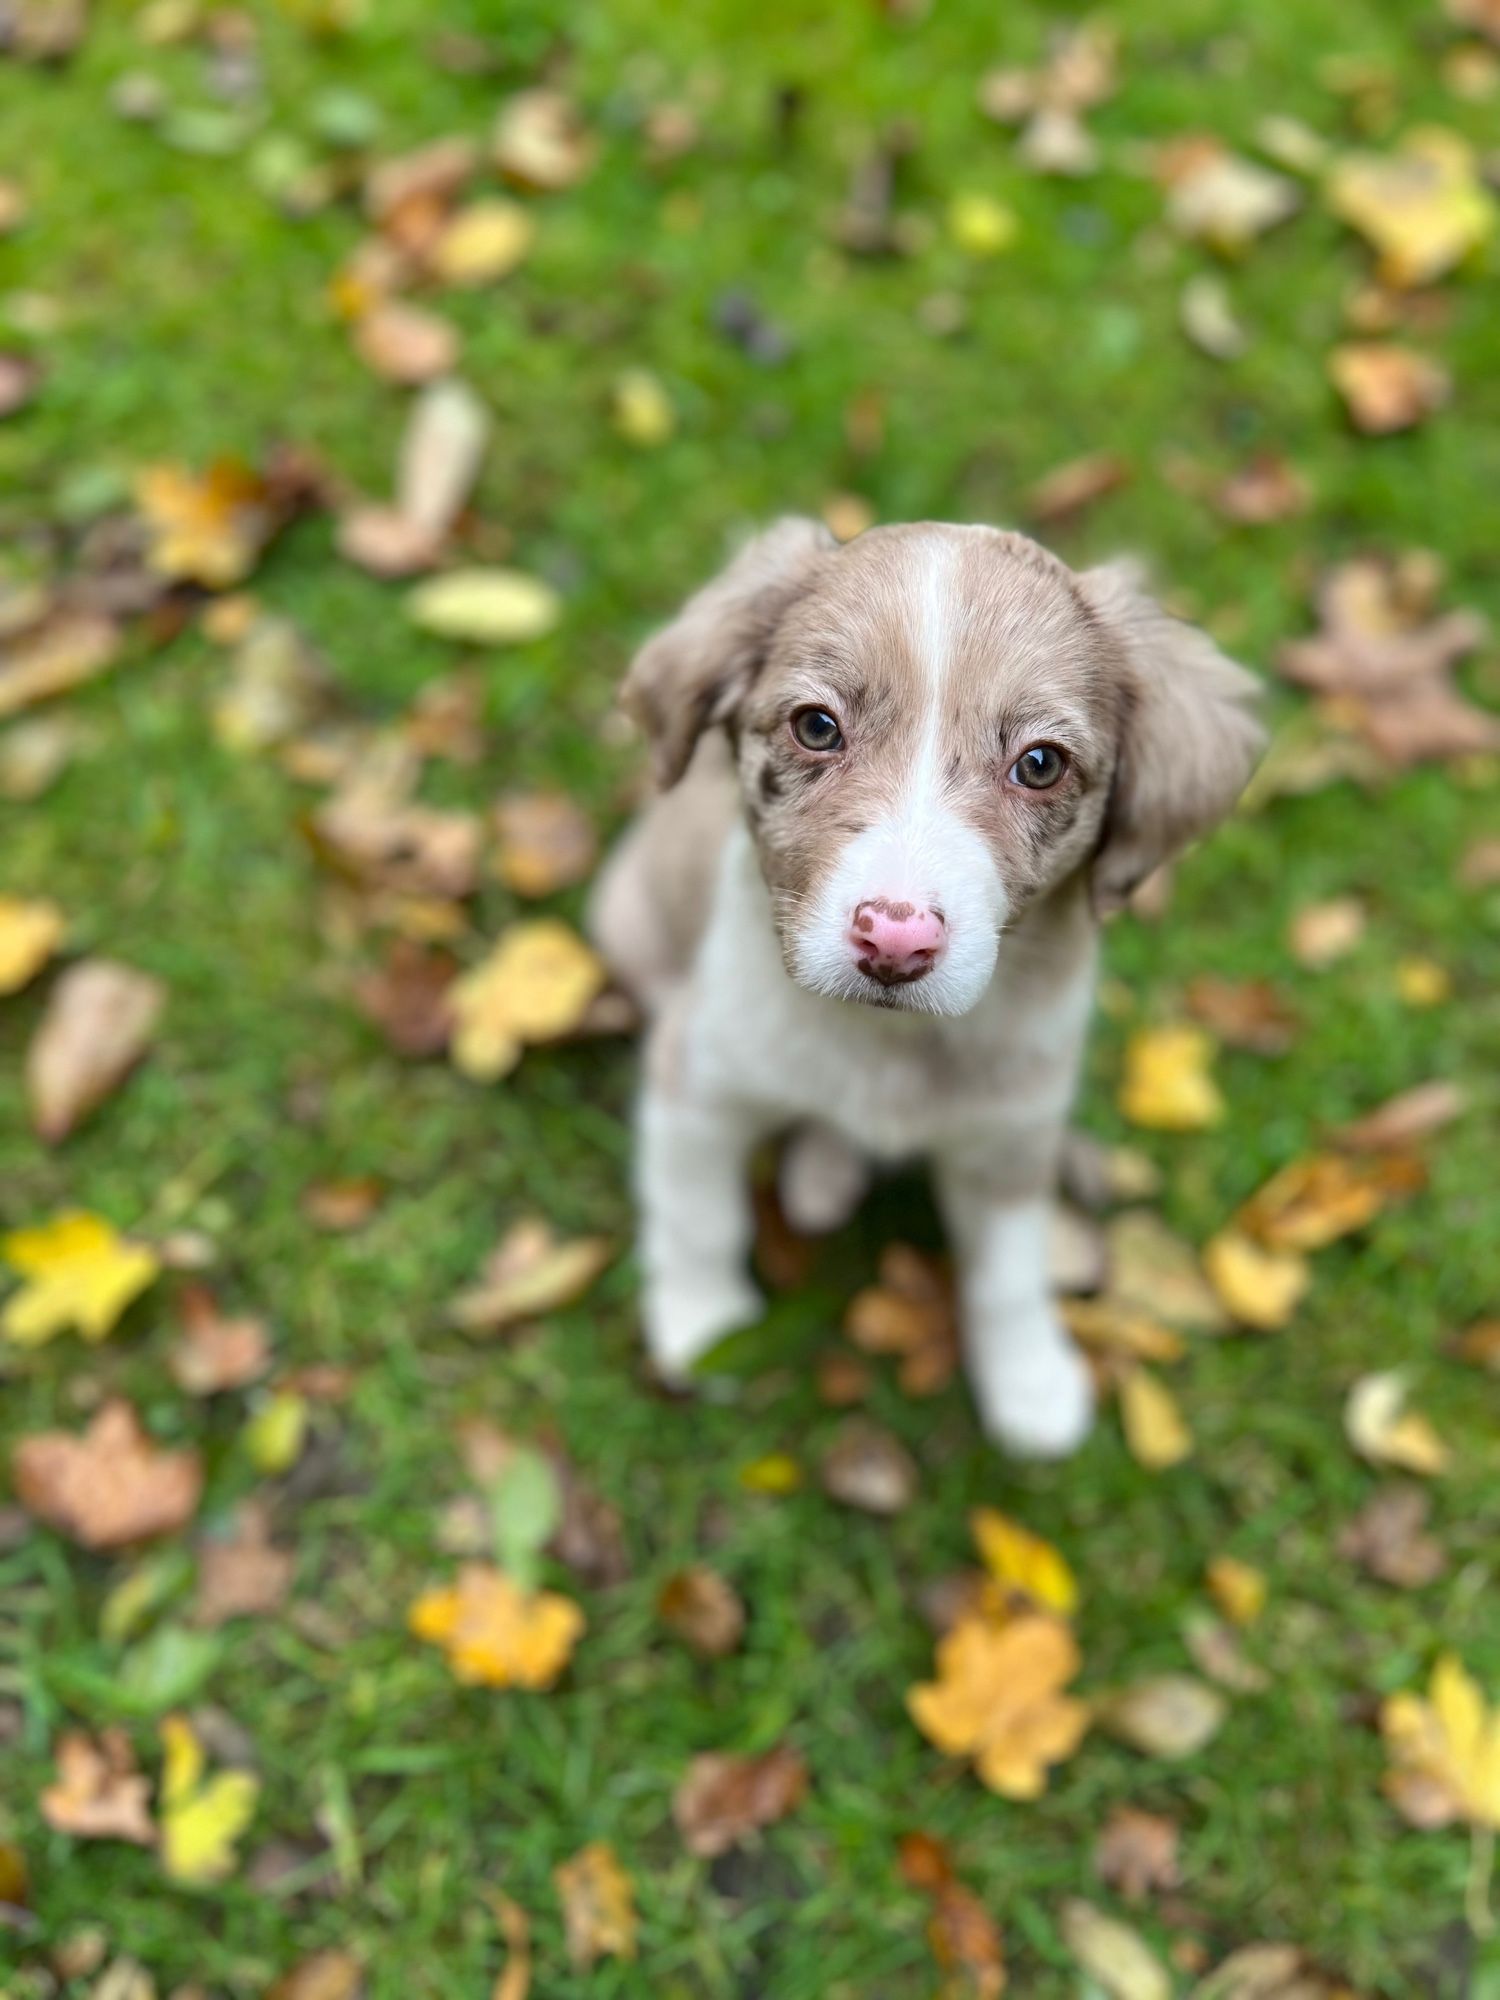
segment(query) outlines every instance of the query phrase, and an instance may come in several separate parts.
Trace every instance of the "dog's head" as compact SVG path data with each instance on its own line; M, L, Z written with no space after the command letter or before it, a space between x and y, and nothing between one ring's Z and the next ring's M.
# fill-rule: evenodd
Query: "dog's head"
M624 698L650 736L660 782L675 783L705 728L728 730L788 972L820 994L949 1016L969 1011L990 982L1002 932L1041 896L1086 869L1096 909L1111 912L1154 867L1227 814L1246 780L1262 737L1250 710L1256 683L1199 632L1175 620L1145 595L1128 564L1076 573L1026 537L991 529L930 524L876 529L841 547L816 522L787 518L756 539L635 658Z

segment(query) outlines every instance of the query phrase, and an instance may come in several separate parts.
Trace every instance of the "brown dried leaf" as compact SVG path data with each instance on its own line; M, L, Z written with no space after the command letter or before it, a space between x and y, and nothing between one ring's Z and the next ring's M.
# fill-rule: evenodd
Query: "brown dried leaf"
M1344 896L1303 906L1293 917L1288 940L1293 955L1299 963L1311 970L1326 970L1353 951L1364 936L1368 920L1366 906L1356 897Z
M721 1658L735 1652L742 1641L746 1620L745 1604L731 1584L708 1565L693 1564L670 1575L657 1596L656 1610L663 1622L696 1653L705 1658Z
M1454 1340L1449 1351L1458 1359L1494 1374L1500 1374L1500 1318L1486 1318L1475 1322Z
M42 1791L39 1802L43 1817L56 1830L81 1839L115 1839L146 1847L156 1844L156 1830L149 1812L150 1781L138 1769L130 1740L122 1728L105 1728L96 1739L79 1730L64 1731L55 1748L58 1775L55 1783Z
M0 421L24 408L34 398L43 378L42 365L32 356L14 351L0 350Z
M152 1443L131 1404L117 1399L104 1405L80 1437L64 1432L46 1432L22 1438L12 1457L12 1473L17 1497L32 1515L89 1550L111 1549L183 1527L197 1509L204 1481L201 1460L196 1449L164 1450Z
M1128 484L1133 476L1133 466L1117 453L1101 452L1068 461L1056 467L1032 485L1026 497L1025 511L1034 521L1047 526L1068 520L1102 498Z
M1402 1151L1447 1126L1462 1114L1469 1102L1466 1093L1456 1084L1436 1078L1396 1094L1363 1117L1336 1129L1331 1136L1344 1149L1357 1152Z
M502 174L520 187L540 192L554 192L573 187L590 172L597 148L576 107L558 91L546 88L532 88L512 96L500 109L492 142L493 157Z
M1381 1487L1341 1531L1337 1544L1340 1555L1358 1564L1379 1580L1400 1589L1420 1589L1437 1578L1448 1567L1448 1555L1437 1539L1426 1531L1431 1512L1431 1497L1417 1485L1397 1484Z
M879 1284L864 1289L853 1298L845 1316L844 1333L864 1353L899 1355L898 1381L907 1394L920 1396L938 1393L950 1380L958 1365L957 1331L950 1276L941 1264L909 1245L894 1242L882 1251L878 1268Z
M392 505L356 505L343 514L338 522L337 545L341 556L374 576L388 580L408 578L435 567L443 554L443 542L418 523L413 522Z
M1266 1056L1282 1055L1292 1046L1301 1024L1295 1009L1270 979L1227 981L1209 973L1191 979L1184 995L1189 1012L1222 1043Z
M1289 461L1276 452L1264 451L1256 454L1220 486L1214 499L1221 513L1231 520L1244 525L1262 525L1279 521L1306 510L1311 498L1305 476Z
M1060 1928L1065 1946L1085 1974L1112 2000L1172 2000L1173 1982L1165 1966L1133 1929L1082 1899L1072 1897L1064 1904Z
M51 1144L66 1137L116 1088L147 1052L168 993L160 981L131 967L107 959L86 959L69 968L56 983L26 1056L26 1082L34 1129Z
M1446 367L1427 356L1393 341L1346 342L1332 350L1328 360L1329 376L1356 428L1367 435L1385 435L1414 427L1449 402L1453 384Z
M867 1419L853 1418L844 1423L824 1456L821 1470L823 1487L833 1499L858 1510L882 1516L892 1516L905 1510L917 1495L919 1474L913 1457L893 1434Z
M351 1232L362 1227L380 1207L386 1197L387 1183L377 1175L365 1175L342 1179L311 1182L303 1189L299 1204L302 1213L316 1227L331 1233Z
M802 1801L808 1790L808 1768L800 1752L784 1743L756 1757L709 1751L694 1757L673 1798L673 1818L686 1845L693 1855L709 1859L729 1851L750 1833L782 1819Z
M267 1991L264 2000L361 2000L365 1990L364 1969L360 1959L337 1947L317 1952L302 1960L279 1978Z
M1156 1891L1180 1888L1179 1827L1167 1817L1122 1804L1113 1810L1096 1840L1093 1857L1095 1872L1106 1885L1116 1890L1126 1902L1141 1903Z
M264 1374L271 1360L265 1320L253 1316L231 1317L224 1315L208 1287L196 1284L185 1287L178 1302L184 1331L168 1354L168 1367L178 1386L187 1394L203 1397L246 1386Z
M461 340L455 328L437 315L399 300L382 300L357 321L353 340L359 357L377 376L402 386L418 386L450 372L458 361Z
M361 1012L376 1026L396 1053L413 1058L435 1057L446 1048L453 1023L447 993L459 970L459 962L442 949L430 949L410 939L401 936L392 940L381 967L360 977L355 987L355 998Z
M612 1259L614 1249L606 1239L595 1237L561 1241L545 1222L531 1217L514 1224L482 1268L477 1284L456 1296L449 1311L453 1321L467 1331L492 1333L560 1309L581 1297Z
M957 1880L946 1845L923 1833L908 1833L899 1842L898 1863L903 1880L932 1898L932 1910L927 1933L935 1961L942 1972L959 1975L943 1989L955 2000L962 1994L969 2000L999 2000L1006 1986L1002 1933L978 1896Z
M495 867L504 884L522 897L541 897L583 881L591 873L597 854L597 839L590 820L577 803L561 792L510 792L495 802L494 821L498 842Z
M1363 1228L1390 1204L1413 1194L1426 1185L1426 1170L1419 1161L1405 1154L1378 1155L1364 1160L1325 1152L1294 1161L1274 1175L1243 1205L1235 1219L1238 1228L1270 1251L1314 1251Z
M290 1587L295 1565L293 1553L273 1547L269 1533L269 1512L263 1502L249 1500L238 1508L232 1538L206 1538L200 1549L197 1595L193 1607L193 1622L213 1629L236 1617L262 1615L279 1610Z
M1197 1253L1150 1209L1132 1209L1121 1212L1106 1225L1110 1254L1110 1299L1116 1305L1176 1329L1213 1333L1225 1332L1230 1324L1223 1306L1201 1270Z
M1222 1620L1206 1613L1190 1613L1184 1620L1183 1631L1184 1641L1194 1665L1210 1680L1234 1693L1253 1694L1262 1692L1270 1685L1267 1673L1248 1658L1235 1631Z
M1144 1678L1096 1702L1095 1716L1106 1730L1141 1753L1174 1761L1192 1756L1216 1735L1228 1712L1223 1696L1196 1678L1183 1673L1165 1673Z
M119 628L113 619L94 612L62 610L15 636L0 641L0 720L37 702L65 693L101 674L114 663L122 644Z
M477 814L444 810L401 800L375 786L356 786L328 800L308 820L307 830L316 854L362 889L421 898L464 899L478 887L482 829Z

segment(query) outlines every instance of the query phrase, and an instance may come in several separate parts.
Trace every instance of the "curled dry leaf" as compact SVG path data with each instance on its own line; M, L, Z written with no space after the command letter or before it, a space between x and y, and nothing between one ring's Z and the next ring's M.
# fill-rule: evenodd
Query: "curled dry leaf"
M1227 519L1246 525L1264 525L1282 520L1305 511L1311 501L1307 480L1288 460L1274 452L1260 452L1226 480L1218 489L1214 502Z
M428 1592L412 1606L408 1625L417 1638L441 1646L456 1680L504 1688L513 1685L534 1690L549 1689L564 1670L585 1627L584 1613L570 1600L548 1590L526 1591L493 1565L469 1562L461 1568L457 1586Z
M1416 1485L1396 1484L1380 1488L1343 1529L1337 1544L1340 1555L1362 1566L1378 1580L1402 1589L1418 1589L1435 1580L1448 1566L1448 1557L1441 1543L1426 1531L1431 1511L1431 1497Z
M48 900L0 895L0 996L16 993L28 984L55 954L65 934L66 922L60 907Z
M548 88L534 88L512 95L500 109L492 141L492 156L502 175L521 187L540 192L556 192L572 187L586 176L595 160L596 146L575 106L559 92Z
M1223 1332L1229 1324L1225 1309L1203 1273L1197 1253L1150 1209L1127 1209L1106 1225L1110 1259L1110 1298L1124 1308L1143 1314L1172 1328L1213 1334Z
M34 1129L51 1144L71 1133L124 1079L147 1052L168 995L162 982L129 966L106 959L86 959L71 967L57 980L26 1056L26 1082Z
M1396 1094L1363 1117L1337 1129L1332 1136L1343 1149L1358 1152L1402 1151L1444 1128L1464 1113L1468 1100L1466 1094L1457 1084L1436 1078Z
M531 1217L514 1224L482 1268L477 1283L454 1298L449 1316L466 1331L491 1333L557 1311L581 1298L611 1260L614 1250L606 1239L594 1237L560 1241L545 1222Z
M1078 1588L1074 1574L1061 1554L1041 1537L993 1508L979 1507L970 1514L970 1526L978 1552L991 1578L1008 1600L1018 1600L1037 1609L1069 1618L1078 1606Z
M560 621L562 606L555 589L541 580L513 568L475 568L453 570L417 586L406 598L406 612L416 626L452 641L481 646L517 645L532 642L552 632Z
M710 1859L733 1849L747 1834L779 1821L799 1805L807 1793L809 1781L806 1763L800 1752L784 1742L755 1757L709 1751L693 1758L673 1797L672 1811L679 1833L691 1854Z
M842 1425L822 1461L821 1473L824 1490L840 1503L875 1515L892 1516L905 1510L916 1496L919 1476L917 1467L909 1452L893 1434L866 1418L851 1418Z
M452 1060L461 1073L478 1081L494 1081L514 1067L525 1044L554 1040L575 1030L606 983L605 967L587 944L568 926L557 919L536 919L510 926L483 961L460 978L448 991L456 1023L451 1045Z
M53 1784L42 1791L38 1804L48 1825L75 1838L119 1840L142 1846L154 1846L157 1833L149 1812L150 1782L138 1769L128 1735L120 1728L107 1728L95 1738L80 1730L65 1730L54 1748L58 1774Z
M1387 1796L1412 1826L1431 1830L1462 1820L1477 1828L1500 1829L1500 1713L1487 1705L1477 1683L1454 1654L1444 1653L1434 1665L1426 1698L1407 1691L1388 1697L1381 1706L1380 1725L1391 1764L1382 1783Z
M1261 1187L1239 1211L1235 1221L1239 1229L1272 1253L1314 1251L1361 1229L1391 1203L1415 1193L1427 1183L1422 1163L1405 1154L1381 1155L1366 1159L1320 1153L1289 1164Z
M1428 1477L1440 1475L1447 1469L1451 1453L1427 1417L1406 1407L1406 1377L1401 1370L1392 1370L1362 1376L1351 1388L1344 1410L1344 1431L1354 1449L1368 1460Z
M460 342L456 329L438 315L398 300L383 300L357 321L353 338L357 354L374 373L400 386L418 386L450 372L458 362Z
M1111 1295L1103 1298L1071 1298L1060 1301L1060 1315L1077 1342L1101 1358L1118 1357L1128 1360L1170 1363L1181 1359L1187 1350L1183 1338L1154 1319L1127 1306Z
M0 1258L28 1282L7 1301L0 1318L0 1333L20 1346L39 1346L71 1327L90 1342L106 1339L128 1306L155 1280L161 1266L155 1251L122 1237L108 1221L83 1211L69 1211L33 1228L14 1231L0 1239Z
M1448 1349L1457 1359L1494 1374L1500 1374L1500 1318L1485 1318L1474 1322L1455 1338Z
M597 840L591 821L579 805L565 794L556 791L510 792L496 801L493 816L498 842L495 865L501 880L517 895L540 898L587 879L597 857Z
M206 1537L200 1548L197 1592L193 1609L193 1622L201 1627L216 1628L233 1618L264 1615L279 1610L291 1585L296 1560L292 1552L276 1548L270 1540L268 1511L264 1503L252 1500L243 1503L237 1511L233 1533L228 1537Z
M554 1880L562 1903L569 1960L576 1971L587 1971L603 1956L632 1960L637 1956L637 1920L631 1879L608 1842L592 1842L554 1870Z
M440 809L399 799L378 785L355 785L327 800L307 821L307 833L318 856L361 889L414 897L461 899L473 894L478 884L482 832L477 814Z
M1343 399L1354 427L1369 435L1384 435L1411 428L1448 403L1453 383L1445 367L1427 356L1396 342L1364 341L1345 343L1333 349L1328 358L1328 376Z
M1167 1817L1122 1804L1113 1810L1095 1842L1093 1858L1096 1875L1128 1902L1141 1903L1156 1891L1171 1891L1181 1886L1178 1825Z
M1171 1025L1140 1030L1127 1042L1118 1101L1121 1112L1131 1122L1146 1128L1179 1132L1206 1130L1221 1123L1225 1114L1224 1100L1210 1072L1214 1042L1200 1027Z
M1312 1272L1304 1257L1296 1251L1271 1251L1233 1227L1222 1230L1203 1247L1203 1267L1227 1309L1239 1324L1264 1332L1278 1331L1288 1325L1311 1282Z
M964 1618L937 1643L935 1681L913 1687L907 1694L907 1708L920 1731L946 1755L972 1757L981 1780L1000 1795L1017 1800L1034 1799L1045 1790L1048 1767L1073 1755L1091 1719L1089 1705L1061 1691L1078 1673L1082 1658L1070 1629L1059 1620L1038 1614L1024 1614L999 1626L979 1615Z
M940 1263L909 1245L894 1242L882 1251L878 1268L878 1283L857 1293L846 1313L843 1330L850 1341L865 1353L898 1355L900 1385L908 1395L936 1394L951 1378L959 1360L951 1281Z
M1178 318L1184 334L1200 351L1217 360L1232 360L1244 353L1250 344L1250 337L1235 311L1229 290L1222 277L1212 272L1201 272L1190 277L1183 286L1179 299Z
M255 620L235 646L224 687L213 705L214 734L226 747L239 753L260 752L286 743L328 718L338 706L338 688L327 662L290 619L264 616Z
M205 1746L190 1721L183 1715L168 1715L159 1726L164 1755L160 1794L160 1850L163 1867L170 1880L198 1886L226 1880L236 1864L235 1844L255 1814L261 1781L246 1770L226 1770L207 1777Z
M1161 1382L1140 1364L1128 1366L1119 1379L1119 1395L1122 1426L1129 1451L1139 1464L1151 1471L1166 1470L1184 1461L1193 1451L1193 1437L1174 1398Z
M1288 178L1230 151L1212 138L1191 138L1160 149L1157 172L1166 189L1168 220L1179 233L1229 257L1241 256L1258 236L1295 213L1302 206L1302 191Z
M1113 2000L1172 2000L1173 1982L1165 1966L1135 1930L1082 1899L1072 1897L1064 1904L1060 1926L1064 1944L1083 1972Z
M704 1564L693 1564L669 1575L658 1595L655 1608L662 1621L696 1653L705 1658L721 1658L736 1651L742 1640L747 1616L742 1598L721 1574Z
M957 1976L957 1989L973 2000L999 2000L1007 1985L1001 1931L979 1897L956 1878L948 1850L942 1842L925 1833L907 1833L899 1843L899 1868L904 1881L931 1897L932 1911L926 1933L938 1969Z
M1365 237L1379 255L1377 275L1381 283L1403 290L1431 284L1471 254L1494 232L1497 205L1480 178L1474 150L1458 133L1438 127L1423 127L1408 133L1394 152L1384 155L1352 153L1336 161L1325 178L1325 195L1331 211Z
M110 1549L181 1528L195 1513L204 1483L201 1461L196 1449L162 1450L150 1440L131 1405L117 1399L104 1405L80 1438L65 1432L41 1433L23 1438L13 1453L12 1470L17 1497L29 1513L87 1549Z
M203 1397L246 1386L263 1375L269 1365L270 1352L265 1321L255 1316L225 1316L207 1286L195 1284L185 1287L178 1302L183 1332L168 1354L168 1366L177 1385L187 1394Z
M1165 1673L1145 1678L1095 1701L1095 1717L1110 1734L1146 1755L1174 1761L1190 1758L1217 1734L1229 1712L1223 1696L1200 1680L1183 1673Z

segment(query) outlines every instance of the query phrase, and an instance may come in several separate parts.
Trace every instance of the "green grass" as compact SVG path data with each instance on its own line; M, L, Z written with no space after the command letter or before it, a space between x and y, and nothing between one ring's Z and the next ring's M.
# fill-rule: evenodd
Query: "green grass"
M1316 1289L1288 1335L1199 1346L1176 1379L1200 1441L1190 1464L1156 1478L1130 1461L1111 1418L1068 1467L1017 1468L983 1445L962 1388L912 1403L882 1378L871 1405L923 1464L921 1501L891 1525L847 1514L810 1487L781 1501L745 1494L736 1468L780 1448L812 1464L833 1425L805 1367L775 1365L735 1407L665 1405L644 1381L628 1262L532 1339L477 1346L444 1327L443 1305L516 1215L625 1240L631 1052L612 1043L537 1055L494 1090L393 1059L338 992L341 953L320 934L320 877L294 826L309 794L216 743L208 714L223 658L191 629L73 700L100 740L38 805L0 807L0 890L56 897L75 940L158 972L173 996L155 1057L81 1134L49 1153L28 1136L19 1070L44 989L0 1004L0 1219L21 1223L79 1203L130 1227L202 1229L218 1243L223 1296L270 1316L284 1361L350 1363L356 1390L317 1418L328 1475L296 1511L297 1591L288 1616L231 1626L204 1692L251 1735L266 1784L248 1847L336 1833L331 1892L257 1896L239 1879L202 1897L165 1886L153 1856L49 1833L35 1806L61 1725L103 1719L122 1652L98 1636L100 1601L125 1569L36 1533L0 1561L0 1705L8 1718L0 1828L30 1855L39 1925L25 1960L93 1922L172 1985L250 1996L319 1944L363 1950L374 2000L485 1993L501 1957L480 1892L499 1884L533 1915L540 1994L885 1999L934 1991L921 1903L895 1878L895 1839L914 1825L941 1835L1005 1929L1017 1993L1076 1992L1056 1924L1066 1894L1093 1893L1092 1837L1121 1800L1181 1820L1187 1885L1175 1920L1139 1919L1156 1945L1292 1937L1372 1994L1495 1994L1500 1957L1463 1937L1464 1836L1407 1833L1381 1798L1371 1696L1418 1681L1446 1645L1500 1689L1494 1386L1441 1355L1444 1337L1500 1300L1500 1207L1494 1191L1500 904L1454 881L1467 842L1500 826L1495 787L1428 768L1367 794L1345 783L1234 824L1189 863L1167 923L1114 929L1108 957L1131 1011L1099 1023L1081 1119L1111 1138L1120 1042L1131 1023L1172 1012L1191 974L1275 975L1306 1022L1285 1058L1223 1057L1230 1120L1209 1136L1147 1142L1167 1173L1166 1216L1196 1241L1330 1125L1433 1073L1470 1083L1477 1106L1436 1148L1431 1191L1317 1262ZM1493 106L1460 103L1440 81L1445 31L1426 0L1164 1L1128 21L1120 94L1093 119L1112 164L1081 185L1029 178L972 104L982 67L1033 58L1059 8L950 0L910 23L860 1L578 8L376 0L361 32L330 43L259 11L272 126L306 134L323 91L351 87L381 109L383 150L488 126L496 100L566 44L569 81L604 138L599 170L576 192L540 200L537 253L502 289L444 300L496 425L479 504L569 602L556 638L486 663L489 759L438 788L472 806L513 782L564 784L615 825L635 766L602 727L628 651L753 521L854 488L885 518L1019 519L1030 482L1080 451L1120 451L1136 478L1055 540L1077 562L1129 546L1251 662L1306 625L1307 586L1322 564L1363 546L1440 549L1455 599L1500 615L1494 552L1500 447L1494 260L1445 289L1454 407L1414 433L1375 444L1344 427L1323 370L1367 255L1311 202L1227 277L1255 343L1231 366L1197 355L1176 329L1180 283L1210 260L1162 236L1155 186L1119 167L1131 143L1204 128L1246 147L1268 110L1352 142L1350 108L1318 79L1332 54L1391 65L1390 133L1432 118L1491 142ZM25 529L144 463L305 442L366 491L387 490L406 400L355 363L326 288L362 228L349 204L292 223L256 192L244 157L192 158L106 108L119 74L149 68L181 105L206 104L198 50L142 46L129 8L110 5L64 71L0 69L0 168L26 185L33 219L0 247L0 328L45 351L45 394L0 429L0 524L25 564ZM980 1500L1011 1510L1061 1546L1081 1576L1085 1688L1184 1662L1180 1630L1210 1556L1228 1550L1267 1569L1272 1601L1253 1644L1273 1678L1187 1766L1164 1767L1092 1738L1036 1806L1006 1805L922 1744L901 1703L931 1658L916 1592L969 1556L965 1510ZM439 1504L460 1489L454 1425L479 1412L523 1434L551 1427L625 1518L631 1580L582 1596L590 1627L565 1686L549 1697L461 1691L403 1629L405 1604L448 1566L434 1541ZM1399 1364L1455 1451L1435 1504L1450 1572L1411 1596L1360 1579L1333 1551L1338 1528L1374 1485L1340 1435L1342 1396L1357 1373ZM157 1437L205 1445L210 1521L256 1484L236 1437L244 1409L191 1406L163 1368L175 1323L163 1285L97 1354L69 1341L3 1364L0 1440L79 1418L107 1390L131 1394ZM341 563L318 520L290 532L253 586L306 628L369 714L393 714L454 655L406 626L392 592ZM683 1854L668 1801L692 1752L765 1747L787 1733L808 1753L811 1801L760 1843L711 1867ZM887 119L915 114L923 131L900 200L937 226L912 259L850 262L828 236L852 163ZM611 1839L637 1880L641 1962L569 1975L550 1870L590 1838ZM816 1352L885 1237L927 1223L899 1184L777 1309L777 1355ZM1165 476L1175 452L1224 472L1260 445L1294 456L1317 496L1307 517L1236 531ZM752 1610L744 1651L703 1667L664 1637L651 1609L662 1577L703 1553L739 1585ZM1331 973L1299 972L1284 949L1288 916L1309 899L1353 890L1372 907L1366 942ZM665 449L635 451L608 426L609 385L634 363L663 377L682 420ZM319 1236L298 1210L310 1179L370 1172L392 1193L362 1233ZM948 198L989 190L1023 219L1013 252L971 265L941 231ZM760 368L712 330L713 300L742 285L797 341L784 367ZM635 129L645 102L699 92L704 143L671 167L646 168ZM1451 970L1453 1001L1419 1013L1394 997L1394 962L1417 951ZM430 54L441 29L484 33L501 58L493 76L449 75ZM918 303L948 289L968 299L968 331L945 341L920 330ZM846 406L879 396L884 442L863 457L846 440ZM476 908L481 938L517 913L493 883ZM804 92L791 132L778 136L773 96ZM32 335L36 292L53 303L56 331ZM154 1724L129 1722L154 1770Z

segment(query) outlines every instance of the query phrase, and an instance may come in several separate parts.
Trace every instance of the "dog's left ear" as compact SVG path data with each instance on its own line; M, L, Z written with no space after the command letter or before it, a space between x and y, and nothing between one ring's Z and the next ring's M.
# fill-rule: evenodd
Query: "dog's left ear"
M789 515L748 542L720 575L691 597L674 620L644 645L633 661L621 692L625 708L643 727L649 739L658 783L667 789L682 776L702 731L729 719L755 678L781 616L805 587L822 556L838 545L822 522Z
M1155 868L1229 814L1250 775L1265 739L1252 708L1260 689L1253 675L1227 658L1205 634L1171 616L1145 592L1139 571L1132 563L1116 563L1082 573L1078 581L1087 602L1124 651L1125 666L1118 759L1104 829L1093 867L1092 898L1099 915L1113 914Z

